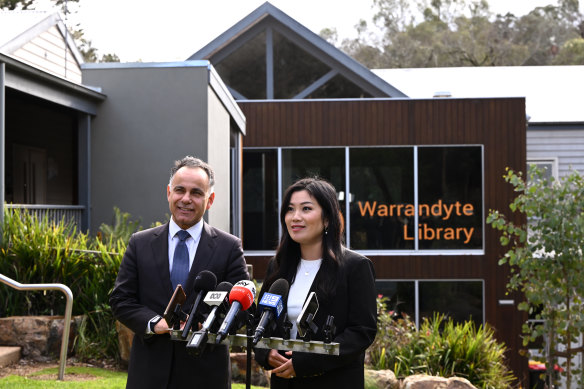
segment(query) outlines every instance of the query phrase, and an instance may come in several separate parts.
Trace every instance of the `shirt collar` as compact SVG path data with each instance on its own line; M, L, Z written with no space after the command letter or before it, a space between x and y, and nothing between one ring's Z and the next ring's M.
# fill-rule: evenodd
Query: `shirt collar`
M191 236L195 241L199 240L201 235L204 222L202 218L199 222L192 226L188 229L185 231L188 231ZM169 224L169 234L171 239L175 236L177 232L181 229L171 217Z

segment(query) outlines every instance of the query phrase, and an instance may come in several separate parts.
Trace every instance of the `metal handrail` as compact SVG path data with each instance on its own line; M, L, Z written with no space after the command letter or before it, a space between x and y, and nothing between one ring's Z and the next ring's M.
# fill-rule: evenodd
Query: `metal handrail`
M61 284L22 284L5 276L0 273L0 282L1 282L18 290L61 290L66 296L66 306L60 357L60 365L59 369L58 380L64 380L65 367L67 356L70 328L70 324L72 313L73 294L68 286Z

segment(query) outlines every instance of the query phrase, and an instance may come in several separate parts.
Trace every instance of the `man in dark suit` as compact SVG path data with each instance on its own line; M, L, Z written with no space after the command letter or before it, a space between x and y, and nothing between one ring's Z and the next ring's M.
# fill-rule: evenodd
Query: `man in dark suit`
M249 278L240 239L210 226L204 222L203 215L214 202L214 172L209 165L197 158L188 156L175 162L167 189L167 196L172 217L165 225L138 232L132 236L127 247L110 300L114 316L135 333L130 358L127 388L231 388L231 381L229 355L227 346L207 347L201 357L195 358L186 353L186 342L171 341L168 325L162 315L173 294L176 282L182 284L187 295L186 308L193 304L196 293L191 293L196 276L203 270L211 271L217 276L217 283L224 281L232 283Z

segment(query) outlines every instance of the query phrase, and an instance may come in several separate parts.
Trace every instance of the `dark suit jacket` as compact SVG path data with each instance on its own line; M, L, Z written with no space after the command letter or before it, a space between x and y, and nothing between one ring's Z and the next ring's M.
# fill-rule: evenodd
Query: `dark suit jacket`
M127 384L127 388L165 388L184 387L230 388L231 384L229 354L226 346L218 346L212 352L208 346L202 355L195 359L186 353L186 342L171 341L169 335L145 335L147 324L156 315L162 315L173 294L170 278L168 254L168 224L135 233L131 238L121 264L114 288L110 298L110 303L115 318L131 329L135 334L131 352ZM183 307L191 307L197 294L192 292L195 278L203 270L213 271L217 278L217 283L227 281L233 284L243 279L249 279L240 239L210 226L205 223L187 282L184 288L188 298Z
M324 340L323 328L328 315L333 315L336 333L332 341L340 344L340 356L334 356L294 352L292 358L296 379L285 379L272 375L270 388L297 388L308 389L315 388L356 389L364 387L364 359L365 351L374 340L377 329L376 299L374 270L371 261L365 257L350 250L345 250L342 265L339 270L335 295L327 300L316 288L323 268L319 270L310 290L316 292L320 307L313 321L320 328L312 340ZM255 349L256 360L267 369L273 368L266 362L269 350ZM281 322L273 336L282 337ZM273 264L271 262L267 272L270 272ZM287 276L288 280L291 283L291 276ZM260 296L264 292L263 287Z

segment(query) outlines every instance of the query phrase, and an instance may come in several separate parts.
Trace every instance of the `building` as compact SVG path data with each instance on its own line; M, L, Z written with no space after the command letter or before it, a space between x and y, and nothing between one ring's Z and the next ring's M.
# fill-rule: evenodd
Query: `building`
M0 13L0 132L5 142L0 148L2 155L2 199L11 207L24 208L59 220L63 217L74 220L82 231L97 231L102 223L112 223L113 208L117 207L139 218L145 226L167 219L168 209L165 196L169 170L174 160L188 154L196 154L212 163L220 177L235 177L228 180L217 180L217 191L223 193L226 208L219 208L208 216L215 226L238 233L241 220L230 218L239 211L239 169L241 136L245 133L245 118L208 61L190 61L178 63L146 64L85 64L58 14L24 11Z
M308 175L318 175L331 181L337 189L346 222L346 242L348 246L365 254L374 262L379 291L391 298L391 304L417 321L438 311L460 320L471 318L479 324L490 323L510 349L510 364L519 377L525 377L527 361L519 356L521 325L526 318L516 310L519 297L506 294L507 271L496 264L502 253L497 234L484 223L488 209L506 209L515 194L501 178L506 167L526 170L526 131L525 98L518 95L492 98L407 98L407 85L394 83L382 73L371 72L269 3L265 3L188 59L209 60L234 96L246 117L246 135L243 141L243 241L247 261L253 264L256 277L261 279L281 233L278 218L282 191L297 178Z
M58 17L28 23L26 39L13 41L9 50L0 41L0 132L5 133L3 191L6 202L29 208L67 209L79 216L81 228L96 231L101 223L110 222L114 205L140 219L143 227L168 218L164 193L172 160L191 153L209 161L218 170L218 200L208 214L208 222L242 237L247 261L254 265L254 277L261 279L280 236L278 216L282 191L297 177L316 174L330 180L337 188L347 226L346 244L373 259L379 291L390 297L392 305L419 321L437 311L495 326L499 338L509 346L510 365L520 378L527 376L527 361L519 355L521 326L526 318L517 311L518 295L506 295L507 270L496 263L503 252L496 233L484 223L488 209L506 209L515 195L501 177L506 167L525 171L527 160L552 166L562 175L568 165L579 167L583 122L577 106L579 97L563 100L560 93L543 87L567 82L518 84L510 91L499 74L483 78L499 89L483 90L470 80L481 79L475 72L499 70L473 69L465 81L471 92L455 89L456 76L437 75L447 83L436 83L436 69L370 71L270 4L265 3L182 63L76 64L82 75L80 82L68 61L77 58ZM51 30L62 44L58 69L50 69L40 60L31 61L17 51ZM32 187L48 188L31 197L14 195L24 185L17 178L17 153L28 155L27 163L41 161L43 184L35 183ZM551 107L549 96L559 103L549 116L535 102ZM522 67L511 78L518 81L527 71ZM451 97L433 98L438 91L449 91ZM584 74L581 66L571 69ZM22 144L30 151L19 151Z
M80 83L82 59L59 15L34 12L0 12L0 132L3 143L0 147L1 156L0 161L2 175L0 197L7 205L32 209L41 214L47 213L59 219L63 216L76 220L78 225L87 228L90 222L91 193L90 182L91 173L90 156L91 118L96 114L98 105L107 98L103 93Z

